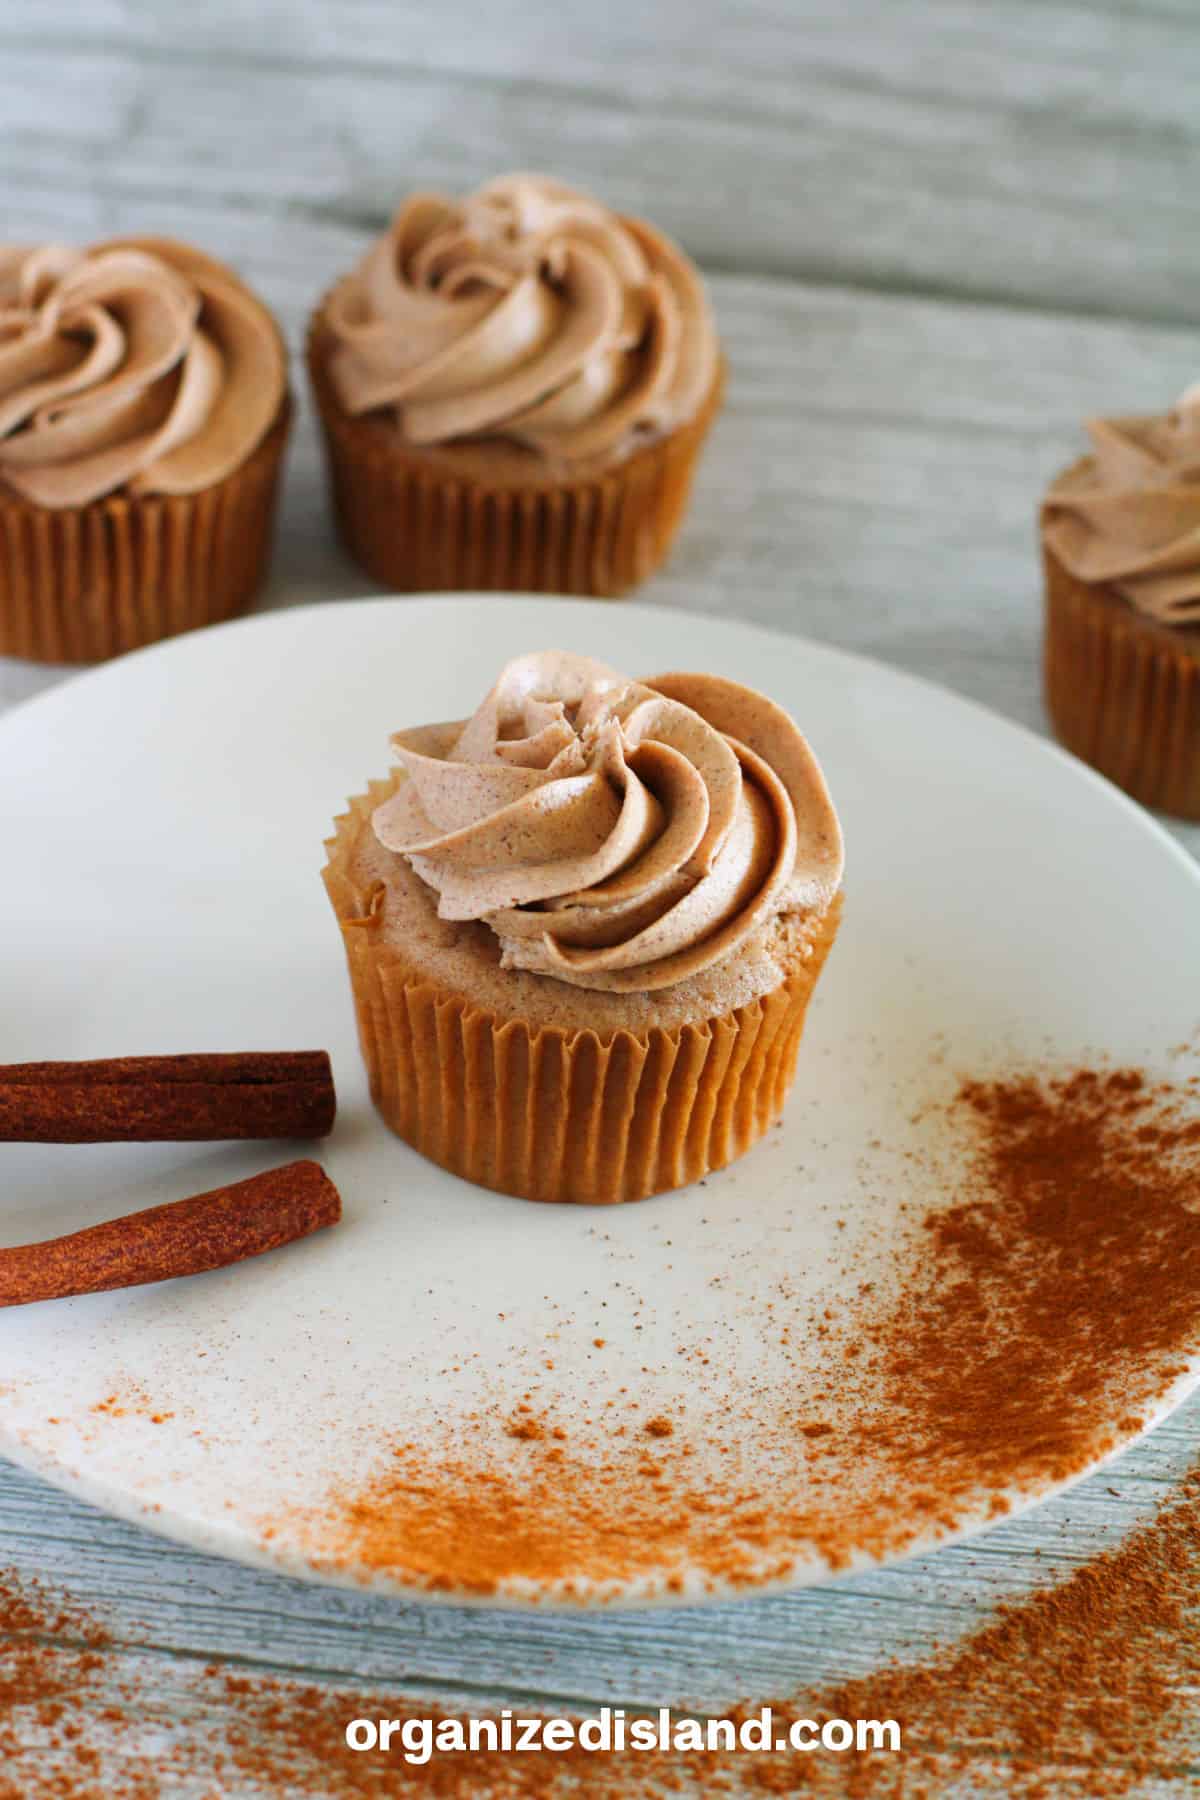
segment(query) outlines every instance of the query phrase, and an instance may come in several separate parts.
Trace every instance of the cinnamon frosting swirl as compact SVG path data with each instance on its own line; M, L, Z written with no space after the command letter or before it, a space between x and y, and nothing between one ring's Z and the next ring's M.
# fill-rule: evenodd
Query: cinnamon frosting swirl
M550 652L516 658L469 720L400 731L392 740L407 777L373 815L374 833L383 847L406 857L417 875L437 893L441 919L483 921L500 941L502 967L533 971L581 987L629 993L670 987L729 956L782 913L826 907L841 884L842 846L838 821L815 758L788 714L763 696L722 677L677 673L639 682L580 655Z
M286 392L285 354L278 330L268 310L226 268L179 242L150 238L115 240L80 249L54 244L33 248L0 247L0 490L6 484L24 499L48 508L79 507L114 492L191 494L220 482L250 456L277 416Z
M1059 478L1049 490L1043 510L1044 540L1072 575L1088 583L1110 583L1142 613L1164 625L1200 625L1200 386L1190 387L1166 416L1091 421L1088 426L1094 452Z
M562 467L618 456L640 441L694 417L718 379L719 353L711 311L698 271L676 246L644 222L619 216L588 196L540 175L513 175L491 182L463 201L418 193L399 209L388 232L328 300L325 317L334 342L328 368L338 399L351 414L386 410L409 445L442 445L460 440L500 439Z

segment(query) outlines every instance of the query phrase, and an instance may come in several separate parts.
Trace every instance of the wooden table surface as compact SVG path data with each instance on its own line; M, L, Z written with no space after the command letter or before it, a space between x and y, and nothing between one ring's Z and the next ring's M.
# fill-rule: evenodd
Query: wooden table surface
M1193 0L901 0L674 1L584 7L557 0L484 8L458 0L268 0L157 8L140 0L19 0L0 11L0 194L6 239L89 238L139 228L187 236L239 266L276 308L296 349L309 306L416 183L459 188L514 166L554 170L679 237L707 272L731 366L730 389L677 554L641 597L670 607L733 615L864 651L941 682L1042 733L1034 509L1045 480L1077 451L1086 414L1161 409L1200 371L1200 16ZM553 1618L458 1612L305 1586L193 1555L102 1516L0 1463L0 1561L52 1576L98 1611L122 1646L115 1662L146 1684L164 1729L187 1733L198 1707L192 1677L200 1660L434 1694L448 1701L710 1706L872 1668L972 1628L996 1599L1027 1591L1115 1542L1163 1499L1200 1450L1200 1399L1099 1477L973 1544L817 1591L703 1612ZM370 592L332 539L311 416L306 404L290 459L269 607ZM0 706L17 703L65 675L0 659ZM1149 1793L1190 1793L1198 1767ZM1200 831L1177 832L1195 854Z

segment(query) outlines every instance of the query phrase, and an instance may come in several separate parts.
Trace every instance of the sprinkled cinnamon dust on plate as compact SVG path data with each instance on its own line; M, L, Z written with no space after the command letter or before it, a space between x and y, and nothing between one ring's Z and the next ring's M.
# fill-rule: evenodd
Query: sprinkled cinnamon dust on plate
M1157 1779L1179 1794L1194 1789L1200 1725L1200 1473L1197 1468L1152 1521L1054 1586L998 1610L980 1629L920 1665L884 1668L879 1674L771 1701L776 1718L895 1718L903 1727L902 1750L896 1755L656 1751L605 1755L581 1751L436 1756L425 1766L408 1765L397 1751L350 1753L343 1740L349 1719L454 1718L423 1699L291 1682L211 1666L179 1675L176 1699L186 1730L164 1711L154 1690L157 1669L111 1642L97 1620L35 1584L0 1578L0 1800L348 1800L426 1793L447 1800L630 1800L630 1796L827 1795L851 1800L940 1800L941 1796L1010 1796L1012 1800L1113 1800Z
M141 1383L127 1382L124 1386L111 1392L91 1407L91 1413L110 1419L137 1418L146 1419L155 1424L163 1423L175 1416L173 1412L163 1410Z
M736 1409L714 1392L711 1431L732 1441L724 1486L691 1477L697 1451L686 1416L630 1405L580 1435L530 1390L468 1434L455 1463L399 1441L387 1472L341 1496L333 1515L338 1552L371 1566L491 1592L519 1581L627 1580L642 1569L667 1586L698 1564L707 1580L756 1581L803 1538L835 1565L856 1549L903 1548L911 1531L949 1525L983 1494L1002 1511L1004 1486L1031 1473L1051 1484L1088 1463L1117 1431L1146 1414L1196 1346L1200 1310L1200 1135L1194 1082L1164 1084L1131 1070L1081 1069L966 1081L931 1122L928 1213L914 1213L909 1262L894 1283L865 1282L845 1315L769 1325L789 1345L814 1332L836 1335L847 1382L838 1393L776 1391L774 1410L757 1421L768 1437L770 1483L740 1464ZM778 1717L897 1718L905 1735L900 1756L652 1752L445 1756L424 1767L344 1748L344 1724L353 1717L431 1716L430 1702L209 1669L177 1673L186 1732L160 1702L155 1663L108 1638L100 1622L34 1584L0 1581L0 1800L341 1799L419 1793L475 1799L825 1793L861 1800L997 1794L1020 1800L1106 1800L1153 1778L1187 1791L1200 1733L1200 1469L1156 1518L1058 1584L999 1610L973 1634L924 1662L772 1702ZM485 1466L497 1438L521 1459L522 1483Z
M851 1303L786 1322L763 1315L792 1376L761 1385L752 1407L714 1371L693 1374L698 1410L679 1420L664 1409L631 1422L618 1410L566 1421L527 1390L516 1409L455 1420L453 1435L400 1437L377 1447L367 1477L347 1480L320 1509L265 1523L263 1535L304 1542L313 1565L435 1592L562 1599L689 1596L787 1581L799 1564L835 1571L943 1539L972 1518L1003 1515L1013 1490L1048 1492L1136 1433L1200 1351L1200 1128L1195 1080L1155 1081L1135 1069L1082 1068L962 1080L949 1102L926 1109L912 1174L929 1210L915 1211L890 1280L863 1280ZM837 1348L820 1361L820 1386L812 1381L814 1339Z

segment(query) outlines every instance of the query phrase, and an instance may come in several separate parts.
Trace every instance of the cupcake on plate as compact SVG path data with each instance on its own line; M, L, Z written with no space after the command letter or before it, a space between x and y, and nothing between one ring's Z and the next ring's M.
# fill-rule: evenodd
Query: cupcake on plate
M1197 383L1166 416L1093 421L1088 428L1094 450L1054 480L1042 506L1041 525L1046 583L1045 688L1050 715L1061 742L1141 802L1185 818L1200 820L1200 387Z
M260 586L269 552L277 478L290 420L285 349L272 313L227 268L185 244L152 237L113 240L82 249L55 244L32 248L0 247L0 653L56 662L99 660L244 610Z
M393 589L513 589L612 595L647 578L666 555L683 515L698 454L720 399L723 362L702 278L684 253L653 228L545 176L513 175L491 182L463 201L423 192L408 199L360 265L325 297L310 325L309 366L325 431L336 515L347 549L374 578Z
M425 1155L473 1182L536 1200L590 1202L631 1201L694 1180L744 1153L779 1115L792 1078L807 1005L839 924L843 857L839 824L816 759L790 717L766 697L715 675L673 674L638 682L586 657L550 652L513 660L470 719L400 731L392 740L402 768L350 803L327 847L326 886L341 925L372 1096L389 1126Z

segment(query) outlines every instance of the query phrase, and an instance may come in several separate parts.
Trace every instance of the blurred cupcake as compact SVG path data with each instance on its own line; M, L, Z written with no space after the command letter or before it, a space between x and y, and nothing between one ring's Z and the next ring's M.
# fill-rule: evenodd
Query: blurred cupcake
M269 553L277 478L289 424L285 349L272 314L228 269L186 245L159 238L131 238L77 247L0 248L0 653L58 662L98 660L244 610L261 585Z
M720 397L723 367L710 306L699 273L679 249L645 222L619 216L587 196L543 176L517 175L495 180L461 203L430 193L410 197L356 271L333 288L313 317L308 360L326 436L337 518L348 549L378 582L399 590L476 588L619 594L649 576L668 552L684 510L697 457Z
M715 675L677 674L635 682L586 657L545 652L511 662L470 720L400 731L393 740L403 770L352 802L329 843L325 882L343 933L371 1092L387 1124L426 1156L476 1183L539 1201L628 1202L696 1179L746 1152L778 1117L792 1080L806 1009L840 921L842 852L839 824L815 758L789 716L763 696Z
M1167 416L1095 421L1088 426L1094 452L1068 468L1050 487L1041 514L1046 587L1045 683L1048 708L1060 741L1140 801L1182 817L1200 820L1200 391L1200 384L1189 389Z

